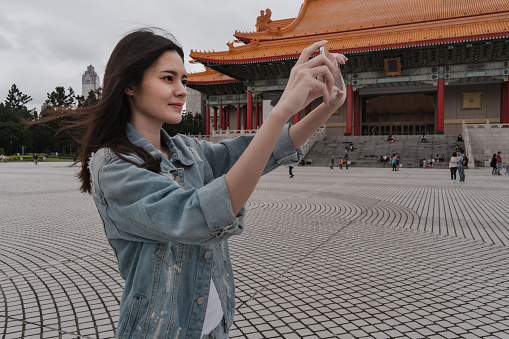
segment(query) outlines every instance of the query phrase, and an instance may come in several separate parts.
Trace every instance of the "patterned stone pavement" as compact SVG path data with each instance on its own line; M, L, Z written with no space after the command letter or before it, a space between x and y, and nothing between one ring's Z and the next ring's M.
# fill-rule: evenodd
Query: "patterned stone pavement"
M248 203L245 233L230 240L236 280L237 296L236 322L230 332L231 338L509 338L509 176L492 176L489 169L467 170L466 184L451 183L447 170L407 168L395 173L388 169L351 168L347 170L313 167L295 167L293 179L284 167L264 177ZM0 165L0 338L113 338L122 286L112 251L106 241L101 223L91 197L78 193L75 169L61 163L8 163Z

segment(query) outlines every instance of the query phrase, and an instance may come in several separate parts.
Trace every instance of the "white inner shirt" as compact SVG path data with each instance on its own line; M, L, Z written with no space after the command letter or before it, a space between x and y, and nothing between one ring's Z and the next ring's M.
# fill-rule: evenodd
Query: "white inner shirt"
M209 295L205 317L203 326L201 336L208 334L218 326L223 317L223 313L220 299L215 285L211 277L211 279L209 291Z

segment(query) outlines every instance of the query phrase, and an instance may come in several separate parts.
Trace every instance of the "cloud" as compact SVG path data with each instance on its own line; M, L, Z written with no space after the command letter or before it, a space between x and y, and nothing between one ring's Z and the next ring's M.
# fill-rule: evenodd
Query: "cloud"
M183 47L186 55L186 69L191 73L202 69L202 65L192 65L188 63L190 50L227 50L226 42L235 40L233 36L235 31L253 31L260 10L271 8L273 20L296 17L303 0L260 0L256 1L222 0L195 0L191 2L159 0L107 0L72 1L58 0L24 0L22 1L3 1L0 16L0 63L3 67L0 79L0 101L4 101L12 84L16 83L22 92L34 98L27 106L39 110L46 97L46 93L53 91L57 86L72 87L76 93L81 94L81 76L89 64L94 65L101 78L109 56L116 43L127 33L137 28L151 26L160 27L172 33Z

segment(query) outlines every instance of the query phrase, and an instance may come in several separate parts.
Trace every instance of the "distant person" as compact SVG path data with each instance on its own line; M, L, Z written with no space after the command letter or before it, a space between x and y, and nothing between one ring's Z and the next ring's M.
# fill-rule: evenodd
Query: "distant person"
M458 167L459 181L460 183L464 183L465 181L465 166L467 165L467 161L468 161L464 154L463 150L460 150L459 153L458 160L458 164L457 169Z
M451 176L451 182L454 183L456 182L456 175L458 167L458 156L456 152L453 152L449 163L449 167Z
M400 165L400 157L399 153L396 153L395 158L396 156L396 171L399 171Z
M392 170L392 171L396 171L396 154L393 154L391 158Z
M34 164L37 165L38 163L38 154L36 153L34 153L33 158Z
M343 159L344 158L340 157L339 162L339 167L342 171L343 167Z
M421 138L421 142L425 142L423 143L427 142L427 138L425 134L423 134Z
M349 151L352 152L353 150L353 145L351 142L349 146Z
M331 158L331 162L330 169L333 169L335 161L335 157L333 155Z
M500 150L497 154L496 163L497 169L496 173L499 175L501 175L500 170L501 172L502 164L502 159L501 155L502 153Z
M490 163L490 167L492 168L492 175L496 175L497 165L497 154L493 154L493 156Z
M5 161L5 157L2 153L0 156L0 163L4 163Z
M289 174L290 178L293 178L294 177L293 172L293 166L289 165L291 166L288 166L289 170Z
M508 161L505 167L505 171L504 175L509 175L509 163Z
M312 163L312 161L310 157L309 156L306 160L306 164L309 165L313 164Z
M345 163L345 167L347 171L348 170L350 163L349 157L348 154L346 154L344 159Z
M459 142L462 142L463 141L462 136L462 134L459 134L457 138L458 143Z

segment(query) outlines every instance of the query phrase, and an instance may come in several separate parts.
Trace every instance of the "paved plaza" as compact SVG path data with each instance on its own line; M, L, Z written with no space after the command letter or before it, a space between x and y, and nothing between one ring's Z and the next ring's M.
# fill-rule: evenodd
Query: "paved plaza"
M289 178L287 168L281 168L263 178L247 205L246 227L243 235L230 239L230 246L236 281L237 302L235 323L230 332L230 338L509 338L509 176L492 176L490 167L466 170L467 183L451 183L448 170L410 168L395 172L389 169L305 167L294 167L294 178ZM113 338L123 281L117 272L114 254L106 240L101 222L91 197L78 192L76 168L70 168L68 163L16 163L0 164L0 338Z

